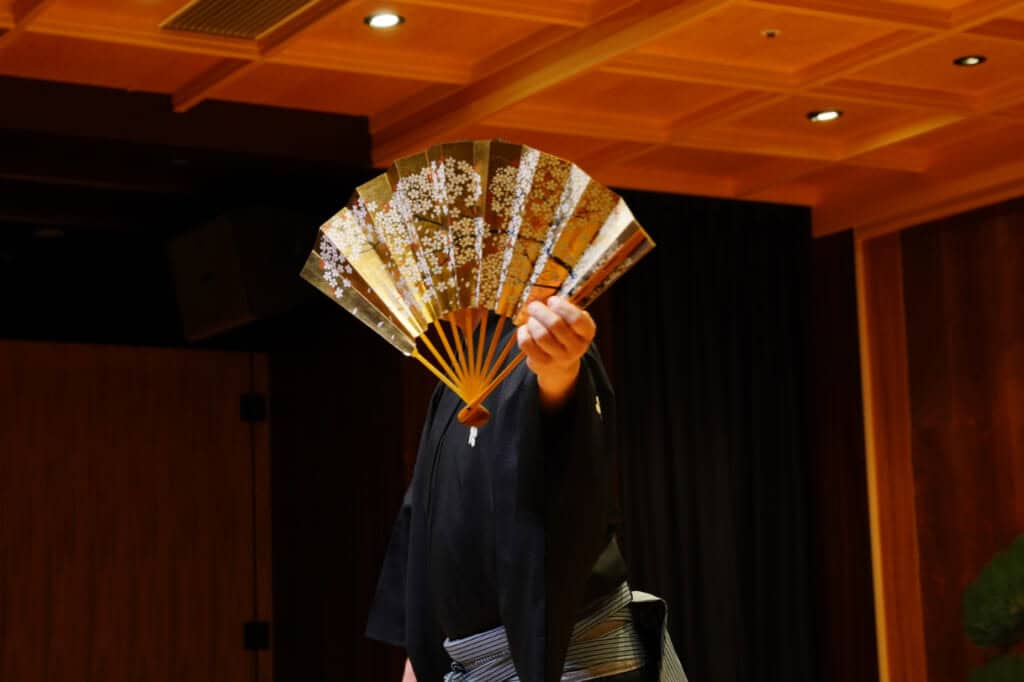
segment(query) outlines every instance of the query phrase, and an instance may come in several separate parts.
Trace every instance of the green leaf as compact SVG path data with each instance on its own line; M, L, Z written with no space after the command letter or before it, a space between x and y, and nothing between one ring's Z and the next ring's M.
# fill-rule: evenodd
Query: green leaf
M984 666L975 670L970 674L969 682L1021 682L1024 678L1024 656L1010 655L996 658Z
M1007 647L1024 637L1024 534L1016 539L1006 551L998 553L981 571L974 581L965 590L963 600L963 624L965 632L974 643L983 646Z

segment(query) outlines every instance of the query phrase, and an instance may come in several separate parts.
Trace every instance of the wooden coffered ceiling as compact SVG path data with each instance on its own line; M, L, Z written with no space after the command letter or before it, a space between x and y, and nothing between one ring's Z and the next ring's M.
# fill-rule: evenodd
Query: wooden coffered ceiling
M372 130L374 163L381 165L440 140L494 136L524 142L573 160L606 184L622 187L812 205L816 234L848 229L887 230L1024 193L1024 2L1001 0L501 0L314 0L252 40L159 28L188 3L181 0L0 0L0 74L167 94L169 106L182 113L210 99L367 116ZM371 31L363 18L381 8L404 15L404 24L388 31ZM840 108L845 114L833 123L811 124L807 111ZM985 64L968 68L953 65L954 58L974 54L987 56Z

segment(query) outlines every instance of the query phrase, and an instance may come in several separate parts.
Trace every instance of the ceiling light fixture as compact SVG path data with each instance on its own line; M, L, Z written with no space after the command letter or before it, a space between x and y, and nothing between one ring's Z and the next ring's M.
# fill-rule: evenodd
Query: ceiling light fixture
M807 118L814 123L820 123L834 121L843 115L843 111L836 109L828 109L830 110L813 111L806 114Z
M401 24L405 21L404 17L393 12L379 12L364 17L364 22L371 28L380 30L393 28Z
M986 57L982 55L966 55L953 60L954 65L965 67L977 66L987 61Z

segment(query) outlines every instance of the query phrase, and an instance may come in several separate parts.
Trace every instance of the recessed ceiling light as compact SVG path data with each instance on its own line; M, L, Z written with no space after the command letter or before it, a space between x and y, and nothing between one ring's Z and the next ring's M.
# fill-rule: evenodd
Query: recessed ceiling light
M987 61L986 57L982 55L966 55L953 60L954 65L967 67L980 65Z
M373 29L386 29L393 28L404 22L404 17L392 12L379 12L365 17L364 22Z
M842 110L832 109L827 110L815 111L807 113L807 117L811 122L820 123L834 121L843 115Z

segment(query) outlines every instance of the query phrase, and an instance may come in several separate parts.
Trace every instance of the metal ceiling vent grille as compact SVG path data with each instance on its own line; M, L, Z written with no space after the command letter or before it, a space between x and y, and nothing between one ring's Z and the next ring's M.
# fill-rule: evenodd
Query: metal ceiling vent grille
M293 14L310 4L313 0L194 0L161 24L161 28L252 40L258 38Z

